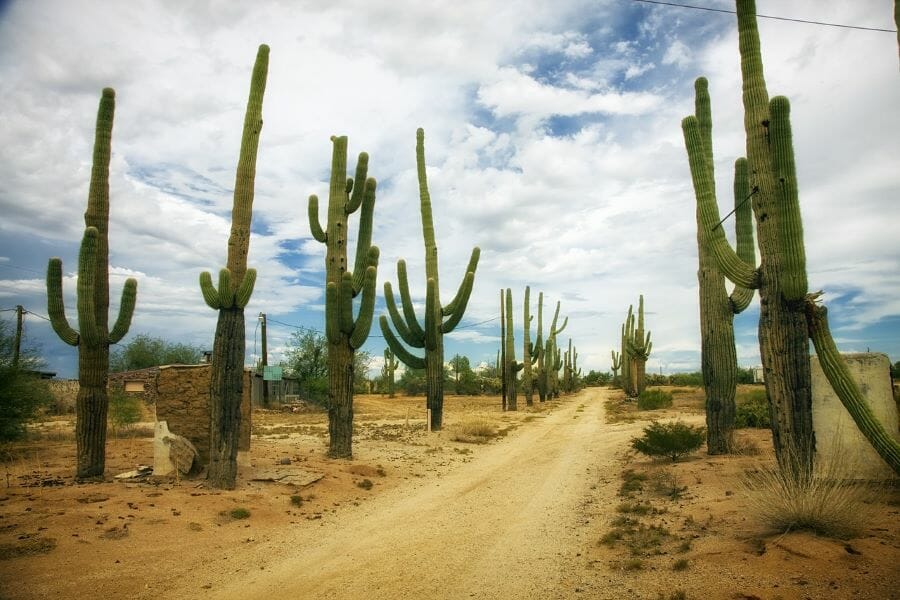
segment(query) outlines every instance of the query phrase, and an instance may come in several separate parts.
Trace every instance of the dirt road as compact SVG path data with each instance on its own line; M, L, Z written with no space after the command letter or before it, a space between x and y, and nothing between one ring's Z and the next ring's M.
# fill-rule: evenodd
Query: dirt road
M597 543L585 536L583 503L589 492L597 498L598 470L614 472L614 457L638 426L632 425L604 426L604 390L590 389L565 401L566 406L521 428L508 437L479 452L476 459L443 476L399 487L366 504L341 513L339 520L287 531L284 538L256 548L255 555L236 572L198 575L210 578L204 598L370 598L547 598L570 597L579 585L580 555L585 545ZM199 579L181 589L165 590L166 597L197 597ZM611 483L607 492L612 499L616 484Z

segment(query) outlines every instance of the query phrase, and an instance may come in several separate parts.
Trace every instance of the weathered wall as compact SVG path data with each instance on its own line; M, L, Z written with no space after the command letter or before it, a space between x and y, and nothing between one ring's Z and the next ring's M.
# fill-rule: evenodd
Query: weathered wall
M143 369L123 372L109 373L108 389L110 392L117 391L125 391L131 396L139 397L148 405L152 405L156 403L158 395L157 382L160 367L152 367ZM126 383L143 385L142 391L134 391L130 389L126 389Z
M211 365L176 365L160 367L157 382L156 420L166 421L171 432L186 437L194 444L204 465L209 462L209 388L211 373ZM241 426L238 450L246 453L250 448L251 415L250 386L250 370L244 370L244 389L241 407Z
M880 479L893 477L893 472L874 450L862 434L826 379L816 356L811 357L813 425L816 437L816 450L820 459L828 460L837 456L848 468L852 476L863 479ZM842 355L874 413L890 434L899 439L897 406L893 398L889 359L886 355L877 353L843 354Z

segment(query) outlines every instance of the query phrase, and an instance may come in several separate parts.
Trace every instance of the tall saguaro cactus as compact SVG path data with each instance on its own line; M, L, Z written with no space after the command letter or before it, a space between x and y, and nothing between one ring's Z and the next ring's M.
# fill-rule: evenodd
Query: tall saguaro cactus
M53 328L64 342L79 349L79 390L76 401L76 478L101 477L105 469L105 450L108 404L107 388L109 359L109 345L120 341L129 329L136 300L137 281L127 278L123 289L118 317L112 329L108 327L109 290L108 273L109 165L111 154L111 138L115 106L115 91L107 87L102 93L97 115L91 177L85 221L85 230L79 254L77 292L78 332L70 326L65 315L62 287L62 261L55 257L50 259L47 272L48 312Z
M513 317L511 289L507 287L505 299L505 358L506 362L504 374L506 379L506 409L512 411L517 411L517 378L518 372L524 368L524 363L517 362L515 358L515 346L513 328Z
M644 309L643 296L640 294L637 322L635 326L635 316L633 312L633 306L629 306L628 314L623 330L623 358L627 354L628 365L627 369L628 381L628 388L626 388L626 396L638 396L645 390L645 377L646 363L652 350L652 345L650 331L645 334L644 323Z
M533 368L539 361L539 357L542 351L542 342L541 338L540 327L538 329L538 336L536 342L532 343L530 336L530 324L534 317L530 312L530 287L526 285L524 299L523 322L523 373L522 377L523 389L526 399L526 406L533 406L533 389L534 385Z
M373 213L377 186L374 178L367 178L368 156L365 152L359 155L354 179L347 179L347 137L332 137L333 148L326 230L320 226L318 216L318 198L313 194L309 200L309 220L313 238L326 245L326 335L328 343L329 405L329 456L336 458L350 458L352 454L353 390L353 358L356 350L363 345L369 335L374 311L375 291L379 249L371 244ZM354 268L351 272L347 264L348 217L361 208ZM353 318L353 300L362 293L358 317Z
M416 156L420 198L420 205L425 251L426 283L426 294L424 326L417 319L409 290L405 260L399 260L397 267L403 314L399 313L389 281L384 284L385 299L392 322L402 340L411 347L424 349L424 358L416 355L407 350L394 334L385 315L381 316L379 322L387 343L401 361L411 368L426 370L427 408L431 411L432 429L439 430L442 425L443 393L443 336L453 331L462 318L474 284L474 278L480 254L479 247L474 248L458 291L452 301L445 305L441 304L438 271L438 255L433 224L430 195L428 191L424 150L424 131L420 127L417 131Z
M615 350L611 350L611 367L614 383L618 376L618 372L622 366L622 357L621 353L617 353Z
M543 350L544 362L544 366L543 375L545 379L545 383L547 398L559 397L559 371L562 366L561 355L557 343L557 336L566 328L568 321L568 317L565 317L562 325L557 328L558 319L560 308L560 301L558 301Z
M395 398L395 371L400 366L393 352L389 348L385 348L384 353L384 364L382 370L382 376L383 384L386 384L389 398Z
M810 370L808 348L810 336L823 358L823 370L851 416L879 454L896 472L900 472L900 445L886 434L878 421L869 417L861 405L861 394L844 370L829 333L822 309L814 304L817 295L808 295L805 256L788 102L784 97L769 98L764 79L754 0L736 0L742 77L746 152L760 255L759 269L747 263L729 245L718 223L718 209L709 180L713 173L705 166L708 159L698 117L694 115L684 118L682 127L695 189L707 191L697 197L705 241L723 274L737 285L760 291L759 338L776 455L783 468L810 472L813 465L815 438L812 424Z
M724 278L706 241L707 234L702 221L700 197L711 197L716 202L711 130L712 123L707 81L701 77L696 80L695 115L701 136L703 167L707 172L699 182L708 186L695 188L699 266L698 273L701 339L701 362L706 401L707 443L708 453L712 455L728 453L732 450L735 412L735 396L737 381L737 360L734 336L733 317L748 306L755 291L736 285L730 297L726 292ZM755 253L751 218L750 193L746 158L738 158L734 167L734 195L737 253L744 262L755 267Z
M199 280L205 303L219 312L213 348L210 384L210 460L206 478L214 488L233 489L236 483L237 471L237 456L241 415L240 407L243 394L243 372L245 352L244 309L251 297L256 278L256 269L247 268L257 156L262 123L262 106L268 71L269 46L260 45L251 77L251 82L244 122L233 197L232 222L226 267L219 272L218 287L214 286L210 272L201 273Z

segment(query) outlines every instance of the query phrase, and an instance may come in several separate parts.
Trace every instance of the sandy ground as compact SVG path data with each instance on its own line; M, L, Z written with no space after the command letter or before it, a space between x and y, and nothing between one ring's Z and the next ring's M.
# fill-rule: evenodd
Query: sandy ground
M5 463L6 486L0 490L0 598L74 598L89 594L109 598L738 598L751 599L900 598L900 510L895 489L884 492L871 525L857 539L834 540L801 533L765 534L748 514L738 479L765 459L759 456L709 457L700 453L674 465L633 456L627 444L651 418L680 417L702 424L702 414L685 402L666 412L628 414L625 420L610 424L604 402L616 392L594 388L563 399L511 413L500 412L496 398L447 397L444 432L425 433L421 398L358 397L353 461L332 461L324 458L326 417L318 411L291 415L268 410L254 413L253 467L242 470L238 490L222 492L206 488L203 481L113 482L111 476L151 460L150 439L113 439L108 446L108 482L77 485L71 478L72 442L63 440L21 445ZM461 424L474 418L489 422L503 434L484 445L454 440ZM768 447L767 432L741 431L747 446ZM292 475L297 483L253 481L252 477ZM634 490L623 491L623 472L640 481ZM240 520L230 515L235 508L246 508L250 516ZM615 538L623 523L631 533Z

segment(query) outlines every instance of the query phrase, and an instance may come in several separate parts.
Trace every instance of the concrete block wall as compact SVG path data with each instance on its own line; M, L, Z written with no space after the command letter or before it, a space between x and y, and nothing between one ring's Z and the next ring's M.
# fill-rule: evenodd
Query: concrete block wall
M818 357L812 356L811 360L813 425L816 437L816 450L820 460L830 460L838 455L853 476L859 479L887 479L893 477L893 471L877 454L863 435L829 384L819 363ZM886 355L877 353L842 354L856 381L876 416L890 434L899 440L897 404L894 399L890 371L890 361Z

